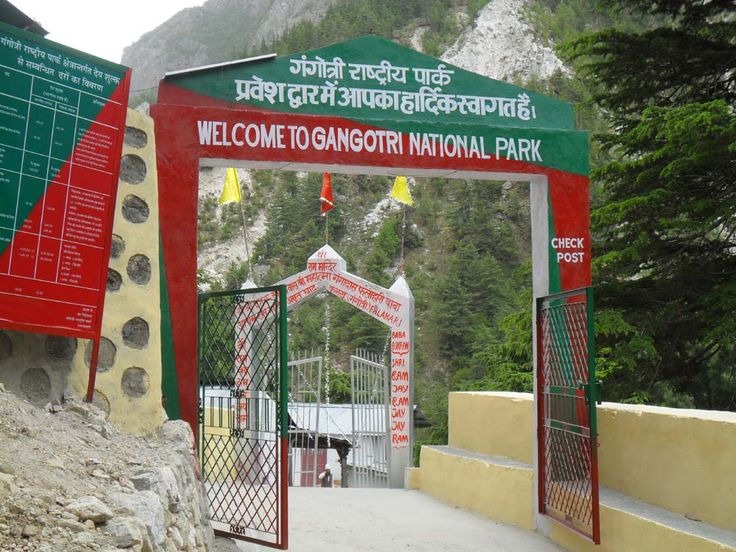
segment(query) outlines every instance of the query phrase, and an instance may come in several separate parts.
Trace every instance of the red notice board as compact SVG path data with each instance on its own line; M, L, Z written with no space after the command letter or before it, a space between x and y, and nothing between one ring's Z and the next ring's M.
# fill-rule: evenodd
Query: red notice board
M85 54L7 25L0 23L0 327L98 340L100 332L120 160L124 134L130 75L128 68Z

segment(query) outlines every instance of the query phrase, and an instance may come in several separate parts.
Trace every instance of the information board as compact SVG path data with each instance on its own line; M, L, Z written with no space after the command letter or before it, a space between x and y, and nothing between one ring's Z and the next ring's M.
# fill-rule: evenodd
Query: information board
M122 144L124 134L130 75L128 68L94 57L0 23L0 327L87 338L99 337Z

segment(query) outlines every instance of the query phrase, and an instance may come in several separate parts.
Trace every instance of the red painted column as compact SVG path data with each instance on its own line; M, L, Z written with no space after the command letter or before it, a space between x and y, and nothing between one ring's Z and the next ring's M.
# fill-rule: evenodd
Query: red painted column
M181 416L197 434L197 335L197 289L196 284L197 250L198 168L198 154L192 133L187 134L180 132L178 116L183 108L179 106L153 105L150 112L154 119L157 137L157 159L160 233L166 270L173 343Z

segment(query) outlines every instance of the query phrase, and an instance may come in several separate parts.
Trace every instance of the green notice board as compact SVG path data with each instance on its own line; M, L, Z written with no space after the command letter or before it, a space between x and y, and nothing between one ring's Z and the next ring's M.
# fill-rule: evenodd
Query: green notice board
M92 338L99 335L121 151L124 134L130 73L128 68L94 57L0 23L0 327Z

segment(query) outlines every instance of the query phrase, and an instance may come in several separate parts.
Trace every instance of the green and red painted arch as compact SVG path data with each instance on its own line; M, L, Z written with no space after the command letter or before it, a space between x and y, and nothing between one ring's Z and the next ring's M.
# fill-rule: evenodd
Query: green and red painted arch
M239 62L170 75L160 83L158 103L150 108L156 126L161 232L173 346L175 372L164 375L170 388L178 391L180 416L196 429L197 365L197 313L196 278L198 171L201 164L352 173L421 175L500 180L524 180L532 182L534 286L536 295L588 286L591 280L589 218L588 134L572 129L570 105L464 71L376 37L367 37L351 42L285 58L271 58ZM413 117L391 109L326 109L321 105L298 105L274 102L236 100L238 81L274 83L283 90L315 90L317 80L302 79L295 84L290 67L297 67L300 60L337 60L349 67L391 65L409 74L418 67L450 72L462 82L462 88L436 87L429 94L445 98L446 106L471 98L484 98L489 106L526 93L539 108L537 120L489 116L485 123L477 116L465 118L456 112L438 116L426 113ZM422 97L405 86L393 89L394 97ZM375 95L388 89L377 87Z

